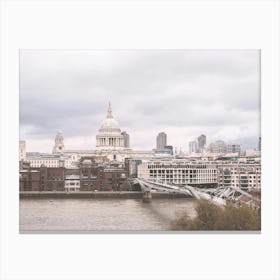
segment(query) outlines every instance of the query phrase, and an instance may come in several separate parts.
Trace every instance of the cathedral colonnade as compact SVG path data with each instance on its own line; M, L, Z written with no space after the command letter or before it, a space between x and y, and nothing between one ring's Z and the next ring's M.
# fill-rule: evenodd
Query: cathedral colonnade
M98 135L97 138L97 147L101 146L102 147L124 147L124 141L123 136L119 137L112 137L108 136L103 137Z

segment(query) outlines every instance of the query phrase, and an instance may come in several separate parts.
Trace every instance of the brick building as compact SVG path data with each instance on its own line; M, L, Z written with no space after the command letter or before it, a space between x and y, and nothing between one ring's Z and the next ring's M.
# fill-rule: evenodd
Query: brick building
M21 170L19 176L19 187L20 191L40 191L40 172L39 170L25 169L26 170Z
M19 183L20 181L20 191L64 191L64 186L65 168L61 167L55 168L56 167L51 168L43 166L39 168L34 168L28 167L24 169L20 170Z
M80 191L89 191L102 190L103 170L104 169L103 165L99 165L95 160L94 157L84 157L80 160L79 165L80 186Z
M123 165L113 164L112 165L105 167L102 173L102 186L103 190L110 190L116 191L125 190L129 190L129 186L130 185L126 184L129 174L128 173L128 168L125 168Z
M96 161L94 157L85 157L80 160L77 168L68 169L64 167L46 167L43 165L39 168L33 168L28 165L22 165L21 163L19 178L20 191L70 191L68 192L77 191L112 191L129 190L130 187L127 181L129 175L128 170L128 165L114 161L109 164L101 164Z

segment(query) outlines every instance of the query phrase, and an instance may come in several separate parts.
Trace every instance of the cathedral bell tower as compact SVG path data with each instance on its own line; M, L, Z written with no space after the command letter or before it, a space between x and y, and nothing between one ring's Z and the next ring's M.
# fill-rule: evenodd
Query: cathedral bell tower
M64 144L63 142L64 140L62 132L59 130L56 135L55 140L55 146L53 148L53 152L51 153L56 154L62 154L64 150Z

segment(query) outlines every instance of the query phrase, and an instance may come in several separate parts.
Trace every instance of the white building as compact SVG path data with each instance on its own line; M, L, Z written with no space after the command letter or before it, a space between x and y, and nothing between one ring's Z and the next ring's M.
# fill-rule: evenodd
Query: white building
M197 141L190 141L189 144L189 153L190 155L198 152L198 145Z
M26 157L26 142L21 140L20 142L19 140L19 161L25 161Z
M236 162L226 162L224 161L217 163L218 171L218 185L224 187L228 186L232 186L247 190L256 189L261 189L261 163L252 163L248 162L244 163Z
M217 166L210 163L200 162L193 162L181 160L169 160L167 161L151 161L143 163L138 166L138 177L143 179L162 182L165 183L170 183L179 185L186 184L197 186L216 185L218 180L217 179Z
M65 181L64 190L67 192L73 192L80 191L80 176L77 171L77 174L68 174L66 173L65 177Z
M232 186L248 190L257 189L261 189L261 167L260 163L245 162L241 163L237 161L232 162L226 161L197 161L175 160L160 160L156 161L149 161L138 165L138 177L143 179L179 185L186 184L196 186L210 187L215 186L213 187L222 186L220 187Z
M73 162L70 156L64 155L43 154L37 153L27 153L27 155L25 161L30 163L31 168L32 167L40 167L43 165L47 167L61 167L72 168L73 166Z

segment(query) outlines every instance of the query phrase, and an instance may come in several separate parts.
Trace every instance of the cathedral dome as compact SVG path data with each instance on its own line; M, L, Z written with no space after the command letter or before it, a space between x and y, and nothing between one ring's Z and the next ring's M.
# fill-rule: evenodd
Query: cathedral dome
M107 110L107 115L106 119L102 121L99 131L99 133L104 134L120 134L121 132L118 122L113 118L112 113L111 105L109 102L108 112Z
M113 118L112 113L111 105L109 102L109 105L106 119L102 121L98 134L96 136L96 147L100 149L123 149L124 147L124 139L119 125L117 121Z
M108 130L113 129L111 130L116 130L120 131L120 128L118 122L113 118L106 118L106 119L102 121L99 132L101 130Z

